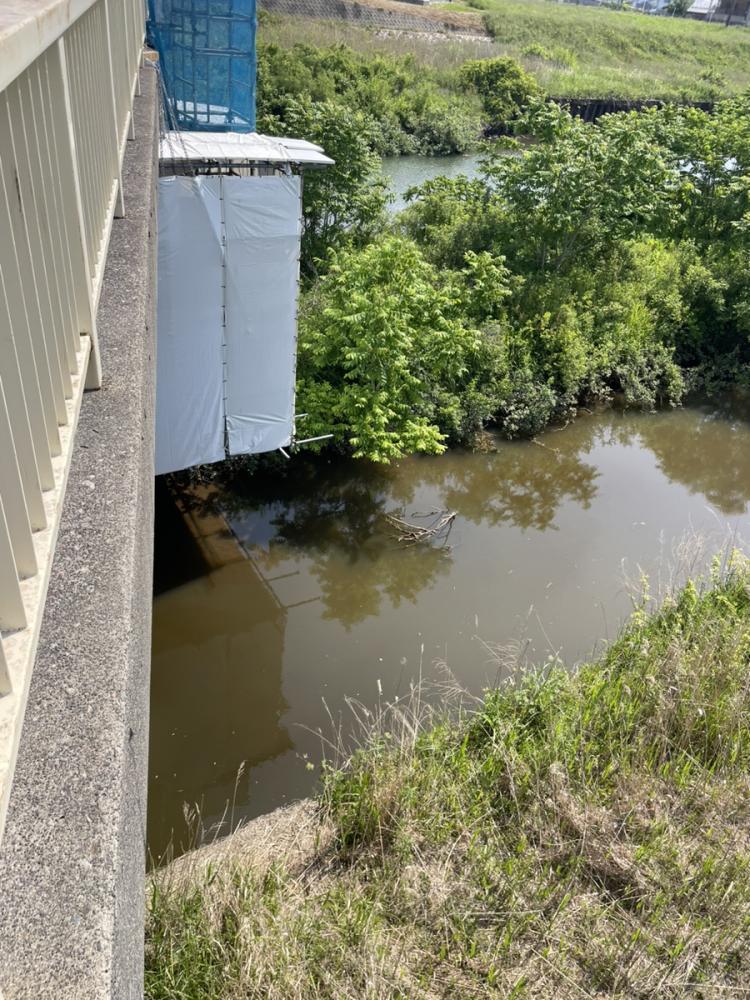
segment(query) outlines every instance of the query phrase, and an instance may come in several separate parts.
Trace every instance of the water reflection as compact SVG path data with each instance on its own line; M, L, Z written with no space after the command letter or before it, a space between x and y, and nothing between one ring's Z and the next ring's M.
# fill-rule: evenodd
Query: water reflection
M748 434L746 421L735 417L722 415L721 411L706 408L687 421L682 413L668 423L668 433L664 434L665 426L664 415L659 415L654 421L641 421L638 426L639 440L653 452L664 474L669 480L685 484L692 493L700 495L720 512L728 516L744 514L750 497L750 466L748 458Z
M373 701L381 687L387 697L408 690L409 680L437 659L446 659L464 686L476 692L496 680L498 669L485 644L517 642L534 661L555 650L572 664L615 635L630 606L623 569L656 575L686 530L712 534L719 546L728 531L746 534L750 525L750 426L736 406L724 412L702 407L655 414L586 414L569 427L543 435L538 443L497 443L497 452L410 459L387 468L352 462L295 461L273 472L234 481L231 492L217 498L233 529L215 518L216 499L198 498L186 519L162 504L157 530L152 709L150 843L158 853L174 828L180 846L182 801L202 803L209 822L217 822L233 793L237 767L248 762L236 795L236 817L252 816L310 791L316 775L307 766L320 757L319 729L329 734L347 695ZM389 511L455 510L458 514L448 547L398 545L384 518Z
M414 603L420 590L433 584L438 575L448 573L451 563L451 550L444 547L404 547L399 545L386 523L386 511L394 507L394 498L386 492L387 474L370 466L359 478L349 465L339 468L313 492L289 502L287 506L260 504L256 515L232 516L232 527L266 577L270 576L295 553L303 553L317 585L323 620L336 620L348 630L369 617L380 614L384 598L392 609L404 602ZM262 535L266 524L272 527L274 534L267 546L253 544L260 527ZM402 494L399 499L403 502L409 498Z
M240 553L219 522L204 509L193 524L180 516L162 481L157 488L157 583L161 592L155 603L156 623L153 634L152 702L149 840L157 856L166 849L173 831L177 831L175 846L178 852L187 844L182 802L199 806L207 830L216 831L232 822L225 805L233 800L238 766L245 761L250 769L293 748L288 729L279 721L289 708L280 689L287 613L264 583L252 561ZM186 572L182 584L175 587L174 569L182 564ZM248 797L245 789L240 790L240 801Z
M445 507L460 512L460 516L474 523L489 526L508 524L518 528L542 531L555 527L555 516L562 503L573 503L587 510L596 494L597 469L582 459L576 450L560 450L550 438L550 443L540 441L528 442L498 442L496 453L475 455L467 462L464 457L451 455L423 463L417 474L420 487L431 487L438 492ZM581 442L580 451L588 450L585 442Z
M347 629L381 612L384 598L392 609L404 602L414 604L421 590L432 588L438 576L450 572L453 549L445 546L399 544L387 526L386 514L396 510L408 518L420 513L414 509L417 494L428 500L427 509L456 510L461 518L490 527L508 523L522 529L545 530L554 526L555 513L562 502L573 502L587 509L596 493L596 468L580 459L576 451L562 451L550 444L498 442L499 453L473 454L458 452L436 458L413 459L394 468L349 462L324 464L302 459L276 477L270 476L260 493L232 494L231 527L267 578L289 559L290 551L304 553L319 587L323 619L339 621ZM253 512L237 513L243 504Z

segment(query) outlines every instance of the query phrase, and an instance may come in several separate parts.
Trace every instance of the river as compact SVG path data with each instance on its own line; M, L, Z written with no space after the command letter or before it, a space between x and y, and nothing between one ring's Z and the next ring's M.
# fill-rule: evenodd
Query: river
M477 695L521 664L558 655L572 666L615 637L632 604L641 574L649 574L654 593L704 561L705 553L750 533L750 419L740 408L698 406L649 414L610 411L585 415L564 429L547 431L534 442L497 442L493 453L451 452L439 457L414 457L383 468L356 461L294 461L282 477L257 477L221 499L235 535L199 505L190 515L191 533L164 492L158 508L156 541L149 819L149 847L158 856L173 836L177 851L186 844L183 802L199 804L207 835L311 792L321 760L320 730L328 740L353 730L347 696L369 704L407 694L414 678L440 679L447 664L459 684ZM434 509L457 513L448 540L406 546L395 538L385 516L395 511L409 519Z
M480 154L456 155L428 157L416 155L384 158L382 162L383 173L388 181L394 197L389 210L394 213L404 208L407 204L403 196L407 190L437 176L456 177L463 174L472 179L480 174Z

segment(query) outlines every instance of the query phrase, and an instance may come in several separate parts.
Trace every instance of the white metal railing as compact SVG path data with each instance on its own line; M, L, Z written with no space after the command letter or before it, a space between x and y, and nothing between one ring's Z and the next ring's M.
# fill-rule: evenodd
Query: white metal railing
M145 0L0 0L0 836L34 657L82 392L101 385L101 368L96 336L96 316L113 217L124 213L120 170L126 141L132 133L132 110L145 31Z

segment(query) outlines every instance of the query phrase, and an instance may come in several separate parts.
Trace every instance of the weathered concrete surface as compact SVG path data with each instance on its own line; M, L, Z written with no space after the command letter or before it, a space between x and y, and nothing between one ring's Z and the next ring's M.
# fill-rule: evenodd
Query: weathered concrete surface
M153 67L142 70L142 93L134 102L136 140L127 144L123 175L126 218L114 222L98 318L104 380L102 389L84 396L54 564L0 857L0 988L6 1000L134 998L142 996L143 958L143 900L146 808L151 602L153 486L156 81Z

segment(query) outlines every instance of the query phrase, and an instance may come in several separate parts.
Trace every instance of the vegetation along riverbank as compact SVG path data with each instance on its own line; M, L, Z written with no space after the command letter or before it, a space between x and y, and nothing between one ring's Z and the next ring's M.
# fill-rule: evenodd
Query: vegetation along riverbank
M412 205L390 222L383 211L386 196L360 114L324 101L301 110L311 138L324 138L338 165L307 180L303 268L308 278L300 312L298 390L306 437L332 433L335 446L385 462L411 452L438 452L453 443L470 443L487 424L510 436L532 436L550 422L568 419L577 407L619 396L629 405L677 404L690 386L709 387L746 380L750 358L750 184L750 97L721 101L712 114L675 106L607 116L589 125L540 98L530 98L516 128L535 141L509 156L495 146L488 153L482 178L430 181L413 193Z
M147 934L147 994L149 998L303 998L628 997L715 997L742 994L750 980L750 863L749 824L750 706L746 670L750 651L750 573L737 558L704 588L690 584L653 612L642 606L602 658L571 675L558 664L485 696L471 707L429 710L416 692L407 704L391 706L367 721L368 738L347 764L326 770L316 812L307 807L291 816L304 838L297 848L280 822L282 850L228 851L204 862L156 873L150 895Z
M350 22L261 14L261 49L268 44L294 54L295 46L322 51L345 48L364 64L377 58L407 61L419 68L422 78L434 76L447 83L465 61L478 58L511 57L530 73L544 92L555 98L597 98L685 100L704 101L739 94L750 85L750 32L743 28L724 30L723 25L672 17L649 17L625 11L550 3L545 0L472 0L472 4L408 8L410 15L431 21L440 16L460 16L453 12L474 9L475 18L464 27L466 34L367 29Z
M677 404L691 386L703 389L745 381L750 359L750 185L750 96L717 99L714 114L675 104L583 122L548 100L551 80L534 70L547 60L545 31L594 74L617 52L632 68L636 49L687 67L687 48L715 72L726 63L733 76L714 80L712 95L731 93L750 64L734 47L750 46L750 32L740 29L545 4L515 5L503 0L505 51L527 48L526 69L507 54L486 58L486 50L441 49L441 45L478 45L482 42L425 43L415 54L396 50L406 42L343 26L345 44L323 45L322 22L266 17L261 24L259 56L259 128L272 134L300 135L323 144L337 166L306 177L298 377L299 411L306 413L304 437L334 435L327 446L385 462L413 452L438 452L453 444L472 444L486 426L510 436L532 436L548 424L570 419L577 408L620 396L629 406ZM381 155L397 152L456 152L471 148L480 129L501 123L526 141L508 155L511 139L488 145L484 173L478 179L431 180L412 193L410 206L394 218L386 215L387 191L379 169ZM585 31L588 18L603 18L594 36ZM712 50L728 46L720 60ZM647 97L661 93L649 83Z

